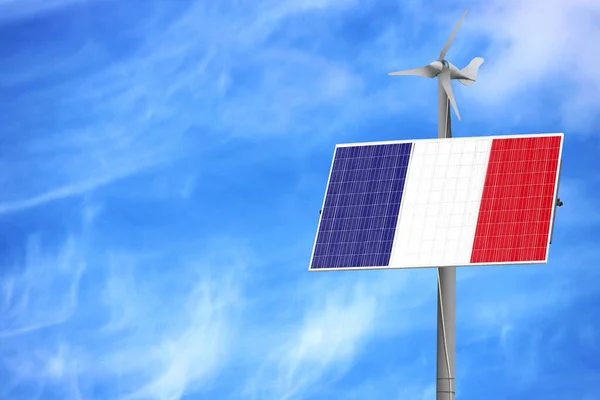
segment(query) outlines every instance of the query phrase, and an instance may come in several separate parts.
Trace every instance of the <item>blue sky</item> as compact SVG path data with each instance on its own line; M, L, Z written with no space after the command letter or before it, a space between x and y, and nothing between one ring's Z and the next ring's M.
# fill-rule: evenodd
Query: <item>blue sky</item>
M600 246L599 173L600 60L596 40L600 35L600 4L589 0L506 0L441 2L352 0L176 1L140 0L0 0L0 399L435 399L436 270L422 270L308 274L307 269L335 143L435 137L436 133L436 84L421 78L389 78L386 72L424 65L435 59L465 7L471 9L447 57L460 68L476 55L487 58L473 87L453 86L463 121L453 121L454 136L566 132L560 196L566 205L558 210L548 266L465 268L457 270L457 390L461 399L599 399L600 354Z

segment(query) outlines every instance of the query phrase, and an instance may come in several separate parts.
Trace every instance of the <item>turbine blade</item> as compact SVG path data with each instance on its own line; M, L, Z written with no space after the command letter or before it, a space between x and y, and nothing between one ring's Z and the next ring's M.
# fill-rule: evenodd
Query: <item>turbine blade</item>
M457 107L455 99L453 93L451 83L451 74L450 70L446 69L438 75L438 78L447 95L452 106L457 116L458 120L461 120L460 114Z
M438 60L443 60L454 39L454 38L468 11L468 8L463 14L461 18L455 28L450 37L443 48L441 52Z
M389 76L410 75L411 76L421 76L425 77L432 78L436 75L434 73L429 66L425 66L423 67L407 70L392 72L388 73Z

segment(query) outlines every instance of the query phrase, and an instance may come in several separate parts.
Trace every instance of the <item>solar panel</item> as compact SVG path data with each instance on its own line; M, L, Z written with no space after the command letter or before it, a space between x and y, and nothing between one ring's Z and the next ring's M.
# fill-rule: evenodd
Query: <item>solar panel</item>
M316 241L311 268L384 266L388 265L392 247L394 235L412 143L396 144L338 147L336 150Z
M471 259L472 263L488 262L545 261L547 254L548 237L555 200L555 193L562 137L534 137L518 139L507 139L494 141L491 150L487 175L484 187Z
M554 212L563 134L552 134L422 140L338 145L335 151L309 270L380 268L441 267L446 266L533 263L547 262L550 231Z

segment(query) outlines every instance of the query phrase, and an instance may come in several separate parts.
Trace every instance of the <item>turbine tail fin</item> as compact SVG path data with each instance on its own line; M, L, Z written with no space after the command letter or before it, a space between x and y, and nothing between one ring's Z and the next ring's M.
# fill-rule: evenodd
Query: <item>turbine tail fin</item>
M479 68L483 64L484 60L482 57L476 57L464 68L459 72L467 79L459 78L458 81L462 84L466 86L472 85L476 80L477 73Z

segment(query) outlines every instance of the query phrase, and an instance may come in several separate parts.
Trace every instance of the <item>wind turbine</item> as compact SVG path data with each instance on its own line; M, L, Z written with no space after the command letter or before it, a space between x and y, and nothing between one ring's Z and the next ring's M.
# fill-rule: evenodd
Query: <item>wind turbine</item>
M437 60L425 66L413 69L394 72L389 73L390 76L407 75L420 76L429 78L433 78L437 77L439 83L453 107L456 114L459 120L461 119L452 90L451 80L455 79L465 86L469 86L475 82L478 70L484 61L482 57L476 57L463 69L459 69L445 59L446 54L449 49L458 30L468 10L463 13L463 14L451 35L442 50Z
M454 400L455 392L456 318L456 267L451 267L438 268L438 296L437 359L436 400ZM392 76L403 75L413 75L431 78L438 77L438 138L451 138L450 102L459 120L460 116L452 90L451 79L457 79L462 85L469 86L475 82L478 70L484 61L482 57L476 57L464 68L460 70L445 59L446 54L468 10L463 14L447 42L444 46L437 60L423 67L408 70L393 72L387 74Z

